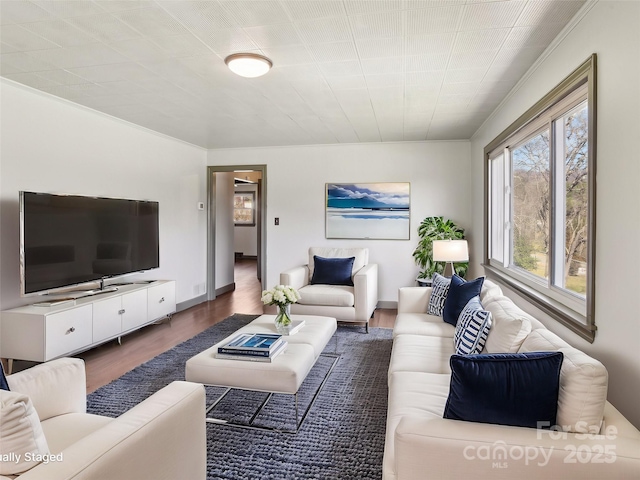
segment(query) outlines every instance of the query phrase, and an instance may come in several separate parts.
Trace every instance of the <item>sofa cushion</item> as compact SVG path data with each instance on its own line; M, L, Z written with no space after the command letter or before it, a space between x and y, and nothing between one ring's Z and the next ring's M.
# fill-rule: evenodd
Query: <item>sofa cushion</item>
M449 389L449 375L411 372L397 372L389 376L389 395L383 465L383 479L395 479L395 447L394 442L396 429L402 417L412 417L437 419L442 417Z
M451 325L442 321L441 317L425 314L427 313L398 313L394 324L393 333L394 338L399 335L417 335L441 337L453 338L456 329Z
M466 281L460 277L454 274L451 279L451 283L444 306L443 313L443 317L444 321L455 326L462 311L466 304L474 297L479 295L484 281L484 277L480 277L471 281Z
M608 383L608 373L605 367L598 361L566 343L551 331L544 329L537 329L530 333L524 341L520 349L521 352L542 351L558 351L563 353L564 357L560 377L560 390L558 400L558 408L557 423L564 431L583 433L591 433L600 431L606 402Z
M431 315L442 317L445 303L450 286L451 280L437 273L435 273L433 278L431 296L430 294L427 313Z
M308 285L298 290L301 298L298 303L305 305L320 305L329 306L350 307L354 306L355 297L354 296L354 287L330 285Z
M469 301L462 311L456 326L454 338L454 345L456 354L464 355L479 354L483 349L492 324L491 313L483 309L478 296L476 296Z
M74 412L86 413L86 381L85 364L82 359L72 358L61 358L53 361L44 363L8 376L7 380L11 389L25 394L30 398L41 421L54 416Z
M339 285L346 286L353 286L352 274L352 270L355 257L346 257L326 258L314 255L314 272L310 283L313 284Z
M428 314L428 307L432 291L432 287L401 287L398 291L398 313L403 313L407 312L414 313L421 313Z
M538 352L534 353L479 355L452 355L451 360L451 381L450 390L443 416L449 419L514 426L537 428L541 425L548 428L555 423L558 403L559 377L563 356L562 352Z
M480 294L480 302L484 305L487 300L492 297L498 297L503 295L502 289L495 283L485 278Z
M315 255L326 258L343 258L354 257L354 261L352 274L356 273L366 265L369 263L369 250L366 248L344 248L322 247L309 247L309 254L308 264L309 272L309 282L313 278L314 268L315 270L314 259Z
M46 438L43 432L38 415L29 397L21 393L4 390L0 390L0 459L8 458L8 461L0 461L0 475L20 474L36 466L41 460L34 459L34 454L38 456L49 454L49 449Z
M515 305L511 300L506 297L494 297L486 302L483 307L492 314L492 326L486 341L484 352L489 353L517 353L527 335L531 332L531 327L530 316Z
M454 352L452 338L442 337L436 337L416 335L400 335L394 338L391 358L388 372L389 376L396 372L416 372L442 374L450 374L449 359Z
M70 446L114 420L113 418L90 414L80 413L72 413L56 416L43 421L41 425L45 436L52 454L58 454Z

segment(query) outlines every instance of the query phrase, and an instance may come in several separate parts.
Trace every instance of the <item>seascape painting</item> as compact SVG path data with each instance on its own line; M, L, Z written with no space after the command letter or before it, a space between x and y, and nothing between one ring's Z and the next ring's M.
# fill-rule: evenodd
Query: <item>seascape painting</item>
M390 183L326 184L326 238L347 239L381 239L408 240L410 235L410 183Z

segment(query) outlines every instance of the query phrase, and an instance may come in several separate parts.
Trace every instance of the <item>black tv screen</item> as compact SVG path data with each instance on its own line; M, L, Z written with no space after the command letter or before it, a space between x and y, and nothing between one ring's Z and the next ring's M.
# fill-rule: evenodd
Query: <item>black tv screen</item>
M22 294L37 293L159 267L159 239L158 202L29 192L20 192L21 234L21 266Z

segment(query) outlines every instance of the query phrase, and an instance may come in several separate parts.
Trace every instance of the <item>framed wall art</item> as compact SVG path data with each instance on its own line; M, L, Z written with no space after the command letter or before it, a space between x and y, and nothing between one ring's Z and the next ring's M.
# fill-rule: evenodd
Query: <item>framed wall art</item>
M326 238L345 239L371 239L408 240L410 236L410 182L400 183L366 183L348 184L326 183Z

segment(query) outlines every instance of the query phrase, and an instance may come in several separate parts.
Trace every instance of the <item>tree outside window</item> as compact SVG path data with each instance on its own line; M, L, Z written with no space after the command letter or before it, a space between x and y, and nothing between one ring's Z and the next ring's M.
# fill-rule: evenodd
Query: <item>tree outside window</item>
M487 161L486 184L487 220L486 265L487 271L503 281L562 323L592 342L595 334L594 308L595 200L595 54L525 113L485 148Z

